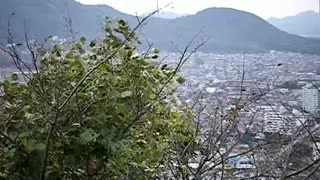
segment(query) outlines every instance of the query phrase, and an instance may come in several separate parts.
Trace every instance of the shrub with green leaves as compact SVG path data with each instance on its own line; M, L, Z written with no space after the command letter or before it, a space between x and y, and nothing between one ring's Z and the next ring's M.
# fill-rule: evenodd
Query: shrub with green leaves
M184 82L184 78L174 78L174 70L166 66L159 68L150 60L158 57L158 49L148 54L139 54L135 46L140 43L123 20L112 21L108 20L104 40L88 42L82 37L78 43L66 44L57 44L49 51L38 50L42 58L32 76L23 84L16 83L18 77L13 74L12 79L1 83L6 95L1 99L0 128L0 179L24 179L28 180L43 179L143 179L154 178L166 162L165 156L169 156L177 148L172 146L172 141L188 142L193 138L194 130L191 122L193 114L181 111L177 105L173 93L178 82Z

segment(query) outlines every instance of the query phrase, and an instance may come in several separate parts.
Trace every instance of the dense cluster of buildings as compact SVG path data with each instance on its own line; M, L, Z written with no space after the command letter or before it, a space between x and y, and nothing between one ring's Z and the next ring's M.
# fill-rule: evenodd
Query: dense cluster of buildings
M266 135L272 135L276 134L289 137L297 135L301 126L307 126L311 128L317 124L319 119L320 97L320 75L319 71L320 67L320 56L312 55L306 55L294 53L274 52L262 54L234 54L222 55L199 53L192 56L186 63L182 70L182 74L186 77L187 82L178 89L176 94L182 103L192 105L196 101L205 106L205 114L212 114L217 110L221 113L228 113L229 110L240 109L235 119L238 123L238 131L243 133L249 131L253 136L264 139ZM238 162L234 164L240 171L251 169L252 165L250 160L245 160L242 163ZM170 54L170 58L163 63L173 64L180 54ZM207 125L207 121L203 119L204 129ZM234 151L238 151L236 147Z
M213 107L223 105L227 109L233 106L253 101L247 105L250 111L260 111L253 126L254 133L263 132L290 134L295 126L304 122L310 114L316 114L319 109L319 91L317 85L320 80L320 75L318 71L320 67L320 57L313 55L305 55L293 53L272 52L265 54L251 54L245 55L241 54L227 55L219 55L198 53L188 60L182 71L188 81L178 89L177 95L183 102L193 102L200 91L202 95L200 101L209 104ZM167 62L174 62L174 59L178 59L178 54L171 54L171 58Z

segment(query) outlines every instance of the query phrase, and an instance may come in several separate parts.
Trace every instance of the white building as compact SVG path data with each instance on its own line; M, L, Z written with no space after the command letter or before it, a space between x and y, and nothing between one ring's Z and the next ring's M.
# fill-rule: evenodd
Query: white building
M271 133L278 133L283 130L284 125L285 125L283 120L280 114L277 113L272 111L269 111L264 113L264 132Z
M279 108L273 107L271 107L264 110L264 126L263 131L266 133L279 133L285 135L291 135L295 129L297 125L297 121L302 122L306 121L300 117L301 116L297 117L294 116L290 113L285 112L282 107L277 107Z
M316 112L319 106L319 91L317 89L311 88L313 89L305 88L302 90L303 104L303 108L308 112L312 113Z

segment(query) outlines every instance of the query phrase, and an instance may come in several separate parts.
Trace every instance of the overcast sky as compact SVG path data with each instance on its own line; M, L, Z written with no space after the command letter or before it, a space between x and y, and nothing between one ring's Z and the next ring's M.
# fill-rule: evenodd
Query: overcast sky
M197 12L203 9L211 7L229 7L242 10L248 11L253 13L261 17L266 19L272 17L282 17L287 16L294 15L307 10L319 11L319 0L159 0L159 6L162 7L166 5L171 2L171 6L167 7L164 11L168 11L183 14L192 14ZM141 14L152 11L156 8L157 4L157 0L76 0L86 4L106 4L111 6L119 10L130 14L134 14L136 13Z

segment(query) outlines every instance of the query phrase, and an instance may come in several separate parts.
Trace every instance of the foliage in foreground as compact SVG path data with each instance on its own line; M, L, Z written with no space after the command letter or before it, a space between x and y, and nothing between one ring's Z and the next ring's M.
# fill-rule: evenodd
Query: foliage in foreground
M80 42L71 44L57 44L49 51L38 51L42 57L33 76L22 76L27 79L27 84L17 84L17 75L13 75L12 79L2 83L6 95L1 99L0 140L0 179L40 179L43 172L46 179L84 179L88 177L95 179L146 179L155 177L166 163L166 156L174 155L177 150L170 142L175 141L185 144L193 139L194 129L191 122L192 114L181 111L176 104L173 94L178 78L173 77L177 72L165 65L159 68L149 60L158 58L157 49L148 54L138 54L136 48L138 40L123 21L108 22L104 39L87 43L85 38L81 38ZM78 84L93 68L97 68L85 80L82 84ZM73 96L72 90L76 90Z

